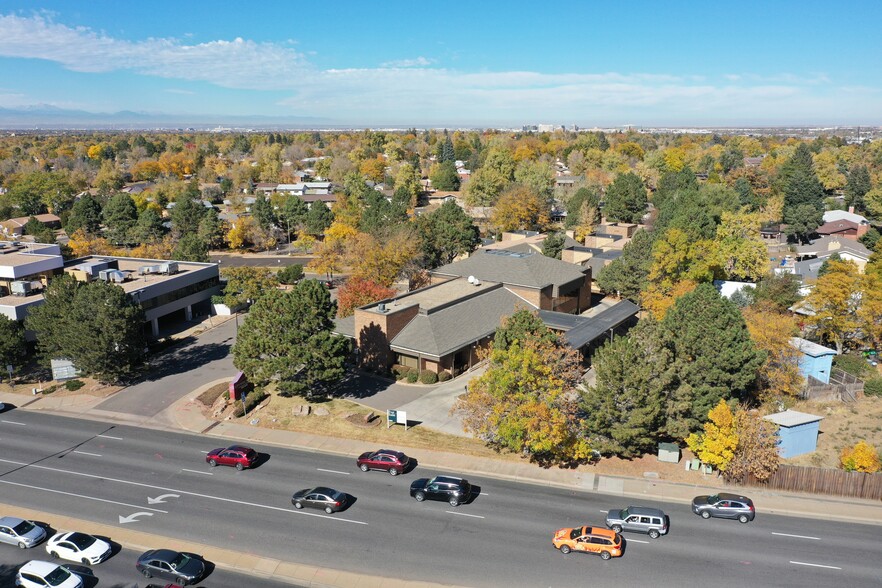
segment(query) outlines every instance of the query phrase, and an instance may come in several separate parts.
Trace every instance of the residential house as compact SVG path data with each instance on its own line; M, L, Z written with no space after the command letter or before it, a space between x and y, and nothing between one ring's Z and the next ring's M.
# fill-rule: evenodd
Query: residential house
M17 217L0 222L0 228L7 237L19 237L25 234L25 225L29 222L31 217ZM53 214L39 214L34 216L38 222L51 229L61 229L61 219L57 216Z
M823 224L816 229L817 234L823 236L836 236L853 240L857 240L869 231L870 223L866 218L853 212L853 206L848 211L838 210L828 211L823 214Z

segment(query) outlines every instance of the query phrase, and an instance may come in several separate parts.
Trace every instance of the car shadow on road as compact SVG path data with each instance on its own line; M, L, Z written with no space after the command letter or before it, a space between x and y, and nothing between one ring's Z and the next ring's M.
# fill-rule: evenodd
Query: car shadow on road
M336 512L345 512L349 511L358 500L358 498L352 494L346 493L347 499L346 504L344 508Z
M258 456L252 464L249 469L253 469L251 470L257 469L261 467L271 459L271 455L267 453L258 452Z
M99 535L95 535L96 538L102 540L110 545L111 552L107 559L112 558L122 551L122 545L118 543L105 536Z
M476 485L472 485L470 494L464 504L471 504L478 499L481 493L482 489L481 487Z
M62 565L72 572L79 576L83 581L83 588L92 588L98 584L99 580L94 574L91 568L85 565L68 562L65 562L60 565Z

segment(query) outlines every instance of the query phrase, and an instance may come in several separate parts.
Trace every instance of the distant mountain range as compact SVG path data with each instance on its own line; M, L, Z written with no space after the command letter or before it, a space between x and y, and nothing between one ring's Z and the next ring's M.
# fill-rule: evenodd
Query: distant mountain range
M41 128L50 129L136 129L163 128L196 128L201 129L219 127L280 129L287 128L310 128L336 126L335 121L315 117L279 116L194 115L122 111L111 113L102 113L58 108L50 105L41 104L13 109L0 107L0 128L13 130Z

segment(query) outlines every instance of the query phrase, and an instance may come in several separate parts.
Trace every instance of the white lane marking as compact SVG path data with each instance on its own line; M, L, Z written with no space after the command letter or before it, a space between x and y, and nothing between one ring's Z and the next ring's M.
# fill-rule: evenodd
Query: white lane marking
M108 439L119 440L123 440L123 438L106 435L100 434L95 436Z
M482 516L452 511L445 511L445 512L456 515L469 517L483 519L486 517Z
M599 512L604 513L608 513L608 510L601 510L603 509L599 510Z
M330 473L334 473L344 475L351 475L351 472L345 472L333 470L328 469L316 468L318 472L319 471Z
M814 540L820 540L820 537L805 536L792 534L773 532L770 534L774 535L787 537Z
M210 451L201 451L201 453L206 454L210 453L208 452Z
M266 505L209 495L125 480L44 466L0 458L0 463L8 463L22 466L95 479L99 479L106 482L115 482L139 487L155 489L224 502L302 515L329 519L331 520L356 524L368 525L368 523L359 521L290 509ZM167 511L160 511L139 505L135 508L144 508L160 512L167 513ZM0 483L13 483L0 480Z
M482 492L481 491L480 495L486 496L490 495L488 493Z
M209 472L200 471L183 468L182 467L182 471L186 471L187 472L200 474L207 475L213 475L213 473Z
M75 450L74 449L73 453L91 456L98 457L102 457L102 455L93 453Z
M145 509L160 513L167 514L167 511L136 505L105 499L83 495L47 488L8 481L4 480L0 480L0 483L28 488L32 489L41 490L48 492L91 500L119 505L140 509Z
M21 426L28 426L26 425L28 424L19 422L4 420L1 421L2 422L8 424L16 425Z
M629 538L627 541L629 543L638 543L647 544L651 542L647 541L639 540Z
M843 569L840 567L818 564L794 561L790 561L791 564L822 568L839 570Z

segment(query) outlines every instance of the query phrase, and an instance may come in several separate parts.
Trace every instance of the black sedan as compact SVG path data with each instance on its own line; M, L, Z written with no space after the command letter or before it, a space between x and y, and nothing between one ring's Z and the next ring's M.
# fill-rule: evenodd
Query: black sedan
M317 487L298 491L292 497L292 503L296 509L301 509L305 507L310 508L322 509L329 514L343 510L348 505L348 495L333 489L326 487Z
M137 560L136 569L147 578L155 577L177 583L183 586L194 584L200 581L205 572L205 565L195 554L178 552L166 549L145 551Z

